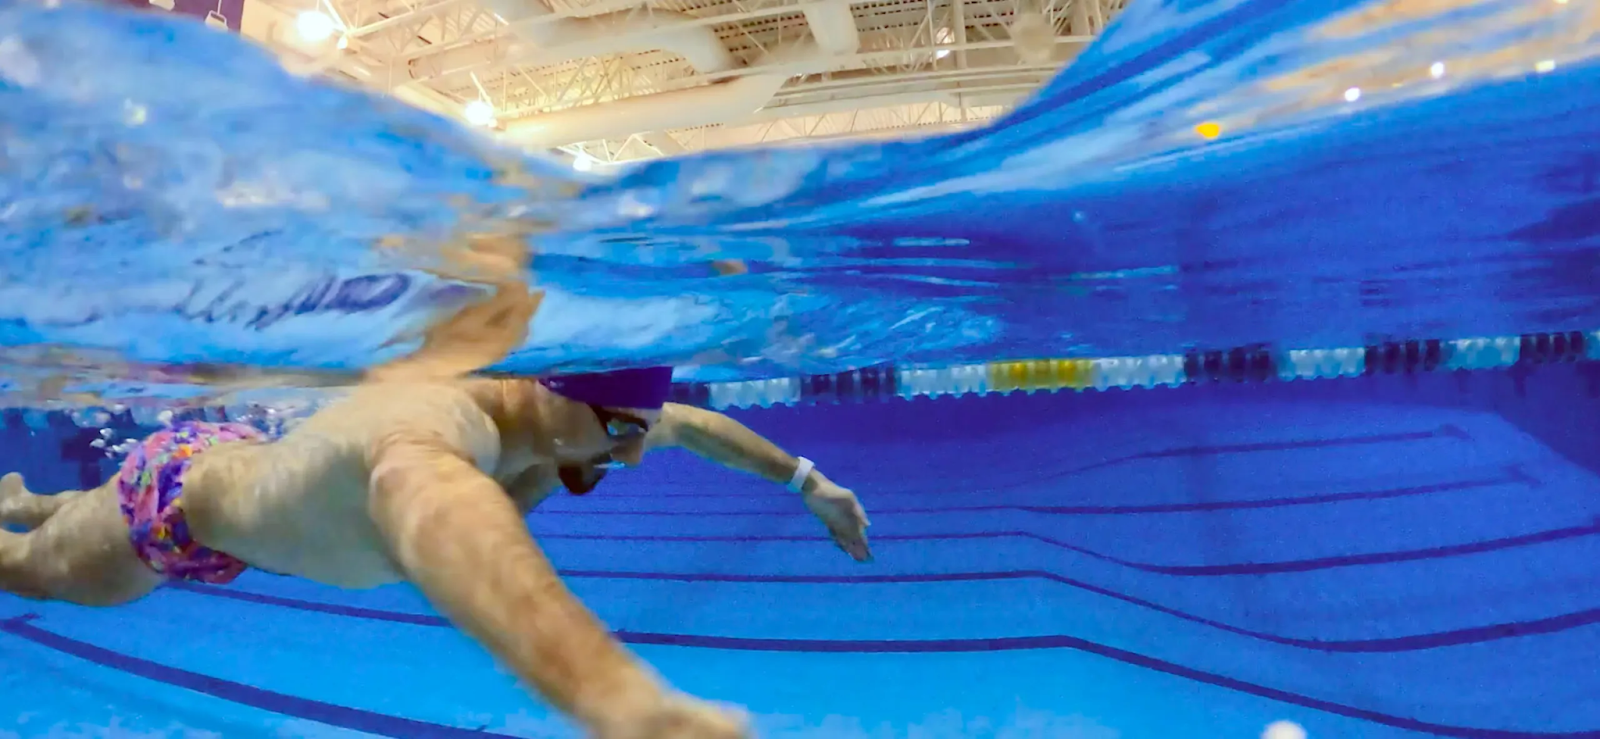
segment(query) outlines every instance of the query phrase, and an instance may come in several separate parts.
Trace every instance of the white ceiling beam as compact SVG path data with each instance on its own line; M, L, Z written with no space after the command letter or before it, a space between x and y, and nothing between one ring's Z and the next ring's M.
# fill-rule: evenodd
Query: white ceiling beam
M1099 34L1125 0L876 0L851 7L848 0L700 0L672 5L676 13L631 0L333 0L354 26L339 68L362 67L362 82L442 114L459 116L462 103L485 90L511 140L543 148L555 142L596 141L607 157L623 159L684 154L732 142L874 136L883 131L919 131L990 118L1047 79ZM1047 36L1050 58L1035 64L1021 63L1009 31L1019 13L1045 15L1056 36ZM693 36L722 63L662 41L677 33ZM312 0L264 0L294 14ZM766 97L733 99L731 90L753 86ZM593 27L587 38L565 32L575 27ZM807 38L809 54L794 53Z
M375 22L351 28L346 35L352 39L359 39L391 29L398 28L410 23L428 20L439 14L471 2L471 0L441 0L430 5L385 18Z

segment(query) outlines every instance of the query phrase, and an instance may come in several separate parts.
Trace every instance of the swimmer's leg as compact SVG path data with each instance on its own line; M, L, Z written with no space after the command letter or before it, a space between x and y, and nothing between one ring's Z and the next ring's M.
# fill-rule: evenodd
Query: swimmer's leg
M50 495L37 495L26 489L22 475L12 472L0 478L0 526L7 525L20 526L30 530L36 528L68 502L83 495L87 491L64 491Z
M514 502L501 487L461 456L424 440L390 440L379 452L373 472L370 511L396 562L437 608L555 706L580 721L601 739L735 739L746 736L739 722L705 706L673 694L649 669L630 654L564 585L531 536Z
M120 510L115 486L108 484L70 497L35 530L22 534L0 531L0 590L24 597L42 600L60 600L88 606L117 605L141 598L162 583L162 578L137 558L129 541L129 532Z

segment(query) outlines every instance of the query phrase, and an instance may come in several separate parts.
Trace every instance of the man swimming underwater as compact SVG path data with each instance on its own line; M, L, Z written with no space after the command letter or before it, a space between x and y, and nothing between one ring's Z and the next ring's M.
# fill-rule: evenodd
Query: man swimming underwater
M588 492L611 463L637 464L646 450L677 445L723 465L789 485L826 525L836 543L859 562L871 559L865 534L868 521L855 495L732 419L710 411L665 402L671 369L655 368L538 379L483 379L360 386L275 441L242 424L185 423L153 434L130 453L114 479L94 489L43 496L30 494L15 473L0 479L0 521L32 529L24 534L0 531L0 588L25 597L107 607L144 597L168 578L224 585L250 566L341 587L368 588L408 579L451 620L552 703L602 739L732 738L748 736L741 719L673 691L623 647L565 587L525 527L524 516L564 483L574 493Z

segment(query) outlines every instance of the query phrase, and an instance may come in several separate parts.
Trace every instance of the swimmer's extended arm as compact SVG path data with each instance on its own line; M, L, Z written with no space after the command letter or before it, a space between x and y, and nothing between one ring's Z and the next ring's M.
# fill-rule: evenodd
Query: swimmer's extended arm
M663 407L661 419L650 431L646 441L649 448L678 446L726 467L756 474L770 481L788 485L798 469L799 461L773 443L737 421L719 413L690 406L668 403ZM866 562L872 559L865 530L870 524L860 503L853 492L836 484L813 468L805 479L801 491L806 507L825 524L835 542L856 560Z
M798 460L768 440L737 421L717 412L686 405L668 403L663 406L661 419L649 432L647 443L649 448L680 447L726 467L754 474L776 483L787 485L797 470ZM804 483L802 492L811 493L829 481L821 472L813 469Z
M606 737L627 734L616 722L641 722L640 716L661 710L665 688L612 637L604 626L565 586L529 534L516 505L503 489L464 457L435 438L389 438L374 455L369 509L397 564L439 610L490 650L499 660L553 704Z

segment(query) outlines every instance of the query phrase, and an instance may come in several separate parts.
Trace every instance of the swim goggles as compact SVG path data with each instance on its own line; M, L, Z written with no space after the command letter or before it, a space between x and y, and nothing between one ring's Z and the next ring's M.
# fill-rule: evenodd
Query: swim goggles
M604 453L582 466L563 467L559 470L563 484L572 492L579 495L586 493L598 484L608 470L621 468L628 465L615 459L608 453ZM641 438L649 432L649 424L643 420L628 414L614 412L595 404L587 404L601 426L608 439L614 444L620 444ZM593 471L587 475L582 471L585 467Z
M630 441L640 438L647 434L649 430L649 424L643 420L628 414L615 412L594 404L588 404L609 440L618 443Z

